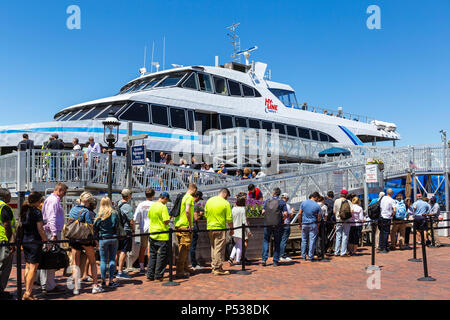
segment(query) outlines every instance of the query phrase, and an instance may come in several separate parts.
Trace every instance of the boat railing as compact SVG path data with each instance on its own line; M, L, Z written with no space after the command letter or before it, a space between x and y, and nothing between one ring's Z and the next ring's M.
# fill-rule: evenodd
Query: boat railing
M306 105L301 105L295 103L290 105L295 109L296 109L318 113L334 117L360 122L367 123L371 123L377 119L370 117L353 113L350 113L332 109Z

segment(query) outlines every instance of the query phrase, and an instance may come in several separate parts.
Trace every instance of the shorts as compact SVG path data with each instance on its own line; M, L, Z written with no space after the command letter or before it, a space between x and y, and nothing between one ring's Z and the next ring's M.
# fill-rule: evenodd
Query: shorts
M42 248L42 244L23 244L23 249L25 261L26 263L35 264L40 263L41 261L43 249Z
M141 248L147 248L149 243L149 236L145 235L145 236L143 235L141 236L140 237L140 244Z
M123 253L131 252L132 250L132 238L130 237L128 237L122 240L119 240L118 249L119 252L125 252Z
M81 251L85 248L82 247L85 246L96 247L96 246L95 242L91 241L82 242L78 241L73 241L69 240L69 246L73 249Z

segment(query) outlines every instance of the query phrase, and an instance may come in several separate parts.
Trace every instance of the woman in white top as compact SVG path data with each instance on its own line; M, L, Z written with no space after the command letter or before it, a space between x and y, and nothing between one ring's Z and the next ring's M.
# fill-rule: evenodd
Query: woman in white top
M240 193L237 198L236 205L232 210L233 224L234 227L242 226L243 222L247 227L248 225L246 214L246 193ZM231 253L229 261L230 265L239 264L241 259L242 249L242 229L234 229L233 239L235 244ZM250 234L250 230L246 228L245 239L247 239Z
M362 229L362 222L364 222L364 211L361 205L361 200L357 197L352 198L352 215L351 222L352 222L350 230L349 239L348 250L351 255L355 254L360 240Z

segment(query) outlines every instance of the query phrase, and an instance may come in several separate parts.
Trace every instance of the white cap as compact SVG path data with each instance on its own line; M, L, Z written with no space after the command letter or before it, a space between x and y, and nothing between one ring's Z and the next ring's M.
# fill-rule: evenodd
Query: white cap
M289 197L288 193L282 193L281 196L281 198L289 198Z

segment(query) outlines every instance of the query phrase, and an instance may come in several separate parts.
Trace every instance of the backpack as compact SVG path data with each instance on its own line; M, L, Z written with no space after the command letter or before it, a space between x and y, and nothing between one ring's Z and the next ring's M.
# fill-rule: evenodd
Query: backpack
M345 201L341 203L341 206L339 212L339 218L342 220L346 220L352 217L351 207L349 202L350 201L346 200Z
M371 205L369 205L368 210L368 215L371 220L377 220L379 217L381 213L381 201L383 197L376 202Z
M177 196L172 208L169 215L172 217L177 217L180 215L182 200L185 194L183 193L179 193Z
M280 200L278 199L271 199L266 202L264 218L264 222L265 226L272 226L282 224L282 213L280 209Z
M397 202L396 206L396 210L395 219L403 220L406 218L407 214L406 206L404 202Z
M127 234L125 230L124 229L125 223L123 220L123 216L121 210L120 211L121 207L126 203L124 202L123 202L118 205L116 205L116 209L119 219L119 221L117 229L117 234L119 238L127 237L126 236ZM128 221L128 220L126 217L125 219Z

